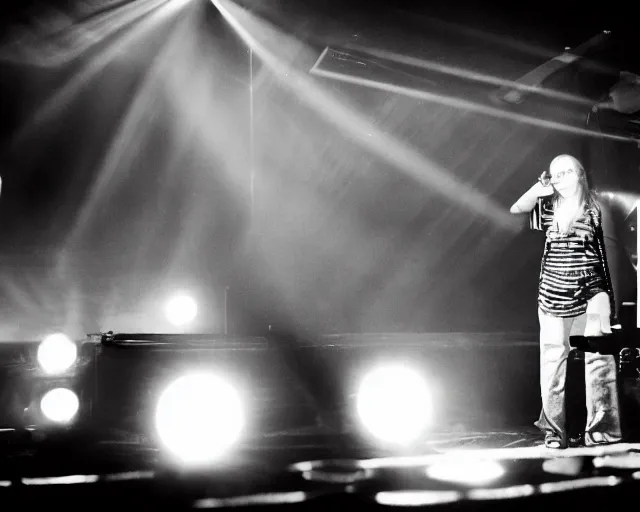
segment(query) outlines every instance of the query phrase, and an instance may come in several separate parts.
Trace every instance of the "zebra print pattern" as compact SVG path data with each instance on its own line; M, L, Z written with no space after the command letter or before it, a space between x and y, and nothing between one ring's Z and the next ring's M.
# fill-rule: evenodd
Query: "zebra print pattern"
M547 236L541 266L538 296L538 305L543 312L560 317L574 317L585 313L588 300L599 293L608 291L607 275L599 250L596 228L601 225L601 213L599 208L589 208L577 219L569 233L560 233L554 222L554 205L551 197L540 198L531 215L530 226L533 230L543 231Z

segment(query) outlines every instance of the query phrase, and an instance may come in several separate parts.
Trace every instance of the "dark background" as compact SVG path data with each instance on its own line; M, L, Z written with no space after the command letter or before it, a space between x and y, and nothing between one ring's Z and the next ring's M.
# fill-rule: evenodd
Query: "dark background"
M449 104L310 74L325 47L373 47L409 57L512 80L605 29L612 30L611 43L586 59L553 75L544 86L583 97L581 104L533 96L517 106L493 103L489 94L497 88L415 67L379 61L364 67L364 78L584 129L622 134L631 116L608 113L595 118L590 107L606 97L620 70L639 71L633 18L609 3L592 9L562 5L492 3L479 8L471 2L293 2L239 2L228 10L261 46L250 55L246 42L209 1L167 2L142 15L147 2L39 2L6 4L0 64L2 199L0 203L0 339L36 338L57 328L77 336L97 330L170 331L161 313L162 301L176 289L187 290L200 301L200 317L191 330L222 332L226 291L229 330L235 333L263 332L267 325L290 323L313 332L536 332L536 289L542 238L527 231L525 219L510 219L507 209L558 153L572 153L586 162L599 189L638 193L638 150L635 144L542 127ZM619 294L627 301L636 297L627 253L614 256L626 272ZM345 64L344 73L353 75L359 67ZM443 175L453 184L443 196Z

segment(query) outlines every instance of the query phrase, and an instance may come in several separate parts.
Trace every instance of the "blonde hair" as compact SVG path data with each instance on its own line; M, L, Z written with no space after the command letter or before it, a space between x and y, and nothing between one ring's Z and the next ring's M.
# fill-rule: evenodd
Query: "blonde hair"
M586 209L593 208L598 208L597 198L597 194L590 186L586 172L582 164L574 157L567 154L563 154L554 158L550 164L549 169L556 163L563 160L568 160L578 176L579 181L578 200L574 208L570 211L568 215L558 215L558 207L561 197L558 191L554 191L553 197L554 209L554 221L558 227L559 231L566 233L570 231L574 223L582 216Z

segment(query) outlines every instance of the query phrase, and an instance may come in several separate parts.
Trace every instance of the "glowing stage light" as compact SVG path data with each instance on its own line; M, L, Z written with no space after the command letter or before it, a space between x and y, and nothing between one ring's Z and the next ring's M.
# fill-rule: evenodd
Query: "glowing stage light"
M161 396L156 407L155 423L159 438L167 450L180 462L187 465L198 465L210 463L226 455L241 436L245 421L243 405L239 394L233 386L218 376L209 374L196 374L182 377L171 383Z
M196 301L191 297L184 295L180 295L174 297L168 301L165 307L165 312L168 319L174 326L183 326L193 321L197 315L198 309Z
M453 456L446 458L441 462L429 466L426 470L427 476L433 479L447 482L471 485L481 485L490 483L500 478L505 474L505 470L498 462L490 460L481 460L470 457L460 456Z
M398 445L406 445L416 441L424 432L431 421L432 409L432 399L426 382L419 373L403 365L391 365L378 368L368 373L362 381L357 394L357 410L360 420L366 429L376 438L381 441Z
M57 375L65 372L74 364L77 358L77 347L75 343L69 339L66 335L58 333L46 337L39 345L37 353L37 359L40 366L44 372L50 375Z
M62 424L69 423L75 416L79 409L79 400L77 394L70 390L65 388L57 388L47 392L41 400L40 408L44 416L49 420L53 422Z

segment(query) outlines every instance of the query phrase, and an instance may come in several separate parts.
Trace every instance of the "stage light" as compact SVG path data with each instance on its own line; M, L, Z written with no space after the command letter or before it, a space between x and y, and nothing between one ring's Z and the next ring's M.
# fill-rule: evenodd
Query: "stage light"
M369 372L362 381L357 392L357 411L361 422L368 432L378 440L396 445L408 445L418 440L425 431L431 421L432 407L432 399L426 382L420 373L403 364L399 364L380 367Z
M240 438L245 422L245 416L240 395L232 385L218 376L211 374L195 374L181 377L170 384L161 395L156 408L155 423L159 439L170 454L180 463L191 466L206 464L219 460L226 455Z
M64 334L58 333L46 337L40 344L37 353L37 359L40 366L45 373L49 375L58 375L65 372L74 364L77 358L77 345Z
M77 394L66 388L57 388L47 392L41 400L40 408L44 416L49 420L53 422L62 424L69 423L74 417L78 411L79 407L79 400Z
M183 326L193 321L197 315L198 309L196 301L192 297L185 295L180 295L172 298L168 301L165 307L165 312L168 320L175 326Z
M500 478L505 474L505 470L498 462L490 460L481 460L469 456L453 455L444 458L442 462L435 463L426 469L427 476L433 479L446 482L470 485L482 485L490 483Z

